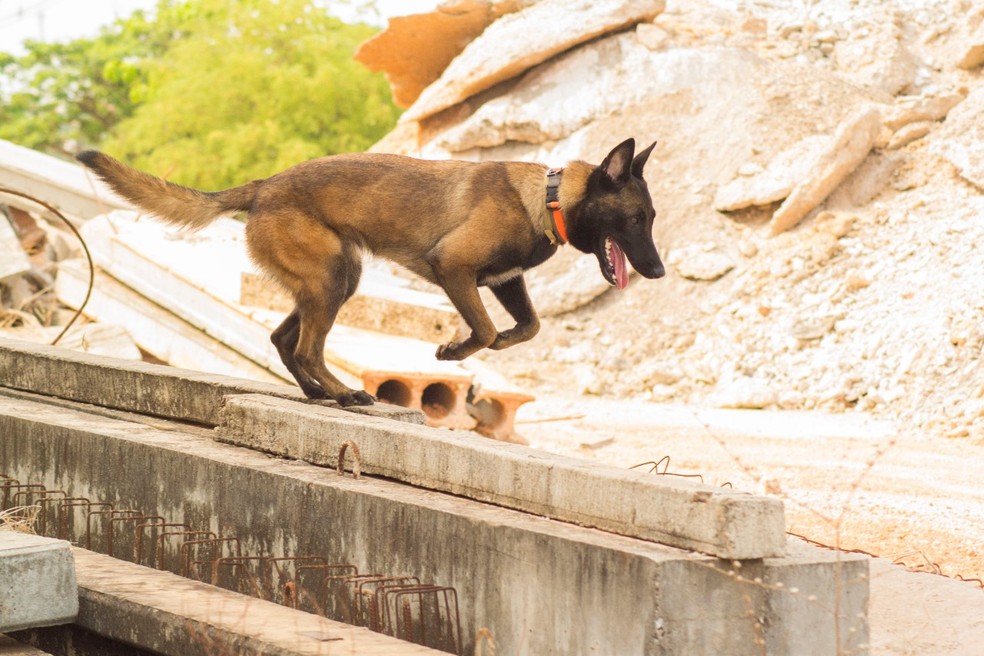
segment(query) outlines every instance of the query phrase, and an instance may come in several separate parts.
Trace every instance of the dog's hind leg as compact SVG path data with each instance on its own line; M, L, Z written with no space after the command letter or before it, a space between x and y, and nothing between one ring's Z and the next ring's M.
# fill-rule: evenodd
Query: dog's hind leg
M295 309L286 318L271 335L271 341L275 346L282 361L288 370L298 383L302 391L310 399L321 399L327 396L325 389L316 381L305 373L297 362L294 353L297 346L300 330L300 313Z
M320 275L312 275L297 299L297 312L299 316L299 330L294 357L301 370L316 381L327 394L343 406L373 404L374 398L364 391L351 389L334 376L326 366L324 358L325 341L340 308L356 290L361 272L361 255L354 246L343 245L341 254L325 260Z
M516 322L515 327L498 333L496 339L488 348L500 350L531 339L539 332L540 325L538 317L528 294L523 276L519 275L496 286L490 288L498 300Z
M356 244L343 240L334 230L300 211L282 209L278 212L258 213L250 217L246 230L248 247L254 260L293 295L296 304L294 310L272 334L271 338L284 364L297 381L306 396L317 399L331 397L342 405L367 405L373 403L373 398L364 392L352 390L329 371L324 360L325 341L340 307L356 291L361 273L361 252Z

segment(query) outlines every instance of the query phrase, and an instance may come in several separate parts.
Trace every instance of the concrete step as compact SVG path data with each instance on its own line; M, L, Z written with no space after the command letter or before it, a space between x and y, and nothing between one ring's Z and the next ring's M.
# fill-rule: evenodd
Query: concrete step
M0 533L0 633L70 623L75 619L79 609L75 569L70 544L64 541L3 529Z

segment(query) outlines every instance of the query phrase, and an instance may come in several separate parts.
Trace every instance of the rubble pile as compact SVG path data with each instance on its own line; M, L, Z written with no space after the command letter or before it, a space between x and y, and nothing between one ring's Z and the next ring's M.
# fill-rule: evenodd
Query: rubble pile
M955 0L933 7L911 0L836 0L820 3L638 1L598 4L542 0L513 4L458 51L441 72L418 82L422 87L397 128L374 149L434 158L535 160L558 166L573 158L595 161L626 136L659 141L646 173L658 214L655 237L671 275L657 282L638 280L623 292L609 291L592 260L567 249L528 276L533 299L545 318L541 336L527 345L489 355L488 360L537 392L579 391L583 393L727 407L859 410L896 417L937 434L984 439L984 293L984 259L974 253L984 231L984 2ZM395 60L414 45L389 36L389 56ZM573 29L543 31L543 16L558 16ZM476 2L448 2L437 13L451 14Z

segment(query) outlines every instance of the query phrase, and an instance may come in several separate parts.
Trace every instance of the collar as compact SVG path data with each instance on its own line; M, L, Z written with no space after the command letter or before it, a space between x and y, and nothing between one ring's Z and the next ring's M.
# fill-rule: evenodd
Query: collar
M552 218L552 224L544 232L552 244L564 244L568 242L567 228L564 215L559 202L559 187L563 168L552 168L547 171L546 198L546 207Z

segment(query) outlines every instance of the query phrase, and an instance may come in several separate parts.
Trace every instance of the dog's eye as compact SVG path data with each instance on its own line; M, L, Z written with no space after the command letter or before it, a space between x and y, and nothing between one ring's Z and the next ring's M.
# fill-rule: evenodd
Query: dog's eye
M631 216L630 222L632 225L636 225L640 224L641 220L639 216L637 215L632 217Z

